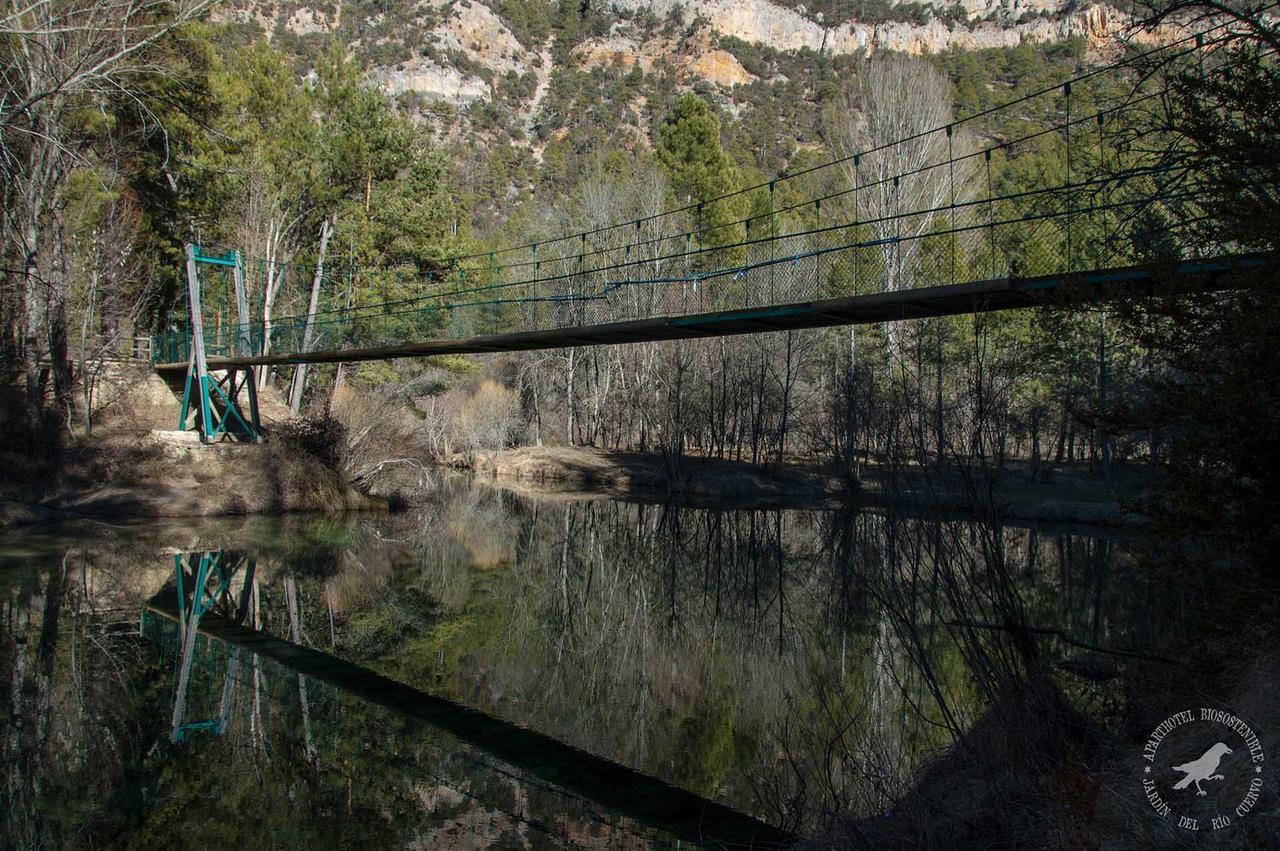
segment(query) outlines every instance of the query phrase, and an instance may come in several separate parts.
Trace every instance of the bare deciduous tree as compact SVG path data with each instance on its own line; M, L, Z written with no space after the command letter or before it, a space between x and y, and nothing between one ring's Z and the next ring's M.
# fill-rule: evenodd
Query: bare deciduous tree
M954 160L971 149L971 144L964 133L949 131L954 116L951 83L944 73L923 59L895 56L873 58L846 88L842 97L825 116L826 131L843 167L852 195L853 215L867 227L878 246L882 268L883 289L890 292L911 287L924 253L924 237L938 227L939 211L958 200L973 170L970 159ZM889 339L895 355L899 350L896 329L889 327Z
M25 379L28 415L33 432L41 427L43 394L39 379L39 358L46 353L52 361L55 390L60 406L71 406L70 368L67 350L66 261L58 238L61 193L70 172L80 159L77 113L109 98L138 102L136 84L141 76L163 72L151 57L156 44L178 27L200 16L213 4L210 0L6 0L0 8L0 171L4 176L3 218L0 227L6 261L4 312L6 346L16 355Z

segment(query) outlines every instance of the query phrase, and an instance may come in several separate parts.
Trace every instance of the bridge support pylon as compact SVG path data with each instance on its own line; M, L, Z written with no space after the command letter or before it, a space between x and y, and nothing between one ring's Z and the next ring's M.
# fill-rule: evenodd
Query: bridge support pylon
M178 430L197 430L203 443L214 443L226 439L243 442L260 442L261 435L255 367L249 366L228 369L219 377L211 376L207 367L201 295L200 266L205 265L231 268L234 285L237 325L234 341L234 354L247 357L252 355L248 303L239 251L232 251L222 256L203 254L198 246L188 243L186 247L186 273L189 309L190 351Z

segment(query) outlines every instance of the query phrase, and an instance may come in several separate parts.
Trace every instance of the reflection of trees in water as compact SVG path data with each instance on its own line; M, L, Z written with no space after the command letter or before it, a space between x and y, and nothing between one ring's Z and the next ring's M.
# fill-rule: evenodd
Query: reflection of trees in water
M486 488L455 487L413 515L286 527L262 538L252 604L259 628L358 660L410 685L463 700L581 747L763 815L781 826L819 827L830 814L880 812L906 794L923 759L955 741L1014 684L1072 649L1052 637L1020 630L1020 624L1060 630L1092 645L1133 646L1129 625L1144 621L1123 605L1143 595L1115 582L1116 547L1083 536L870 513L682 508L598 500L526 499ZM50 631L43 631L53 565L42 563L36 580L5 601L0 648L6 705L18 706L19 723L5 733L5 770L29 784L7 786L8 811L31 814L59 788L117 788L127 770L165 770L170 782L196 784L175 766L144 762L132 746L164 736L173 686L140 690L137 657L123 666L64 615L75 596L67 592ZM337 825L351 781L356 807L421 806L434 786L399 781L400 763L368 767L379 751L400 753L394 726L372 743L361 726L379 724L312 683L270 681L246 661L247 686L236 693L245 731L187 747L218 751L228 784L267 772L275 785L308 789L301 805L329 808ZM91 737L78 715L99 713L120 732ZM272 743L271 713L296 720L289 742ZM41 686L40 648L54 635L52 680ZM274 704L263 697L268 686L288 689ZM77 764L104 766L82 782ZM36 736L42 718L62 735ZM300 703L306 691L312 755ZM276 799L285 824L297 810ZM65 786L46 780L67 765ZM348 736L350 753L331 749Z
M355 698L252 654L206 639L197 640L185 706L187 720L225 719L222 731L192 731L180 747L169 744L176 671L181 652L176 624L151 616L143 618L145 637L138 637L138 608L161 584L123 569L94 569L94 564L119 564L108 546L27 563L0 599L0 690L8 716L0 746L4 776L0 847L188 847L195 837L212 847L401 847L416 841L451 847L648 846L653 833L514 769L439 731ZM246 622L260 626L266 618L305 643L327 640L327 634L290 619L291 602L305 608L308 588L324 588L325 576L263 571L254 579L236 576L234 608L245 602ZM94 583L128 588L123 593L95 594ZM227 676L235 680L227 713L222 716ZM128 609L103 608L103 596L112 604L130 598ZM274 558L287 562L289 549L276 549ZM150 559L172 562L151 547Z
M217 735L191 736L167 768L160 785L165 802L136 827L143 847L182 843L197 818L236 820L237 809L254 815L242 825L221 827L226 846L244 843L295 847L315 843L323 847L402 847L417 842L437 847L549 847L588 839L606 847L647 847L656 834L625 817L599 811L594 804L461 742L447 733L303 675L273 661L216 641L200 642L187 707L197 717L219 712L228 676L236 679L225 729ZM163 668L170 671L179 661L177 625L153 614L144 620L146 635L161 651ZM212 810L195 816L187 808Z
M146 670L145 651L122 629L121 618L136 620L136 607L126 614L117 609L118 595L94 587L111 578L94 571L86 553L72 549L61 555L4 564L4 583L0 588L0 701L7 719L0 727L0 771L3 777L0 810L0 848L73 847L88 828L109 831L122 819L115 808L127 803L120 790L133 765L132 757L155 726L137 711L148 683L133 680L133 673Z
M1108 588L1106 572L1113 553L1107 540L1007 528L970 521L919 520L889 515L827 514L823 530L838 593L815 635L830 637L815 658L840 664L809 664L798 693L805 696L770 727L770 747L780 754L772 764L761 764L758 798L776 824L816 828L828 819L875 815L898 805L910 791L922 761L961 739L990 707L1011 705L1013 696L1071 648L1044 637L1044 630L1058 630L1092 644L1132 644L1126 624L1144 624L1144 618L1123 608L1130 589ZM851 650L859 659L851 668L847 663Z
M483 488L458 488L414 518L414 529L385 534L399 543L360 544L359 563L329 581L336 588L360 587L338 614L338 646L397 678L447 694L697 791L739 804L785 825L815 825L828 812L881 811L904 793L920 760L957 739L1008 687L1069 648L1012 627L1028 622L1106 645L1116 614L1106 584L1107 544L1078 536L871 513L695 509L600 500L530 500ZM397 640L369 643L370 624L395 621ZM419 611L415 622L394 613Z

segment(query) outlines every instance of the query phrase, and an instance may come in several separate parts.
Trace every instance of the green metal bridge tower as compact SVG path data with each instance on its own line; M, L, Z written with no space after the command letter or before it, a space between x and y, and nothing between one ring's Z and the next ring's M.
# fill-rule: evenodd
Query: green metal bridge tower
M233 280L236 318L233 338L226 354L250 358L253 352L248 303L240 254L233 250L223 255L204 254L197 245L189 243L185 246L189 318L189 352L187 373L178 430L197 430L204 444L227 440L256 443L262 440L254 365L228 367L220 377L210 375L207 363L202 305L201 266L223 269ZM241 406L241 394L246 395L247 411Z

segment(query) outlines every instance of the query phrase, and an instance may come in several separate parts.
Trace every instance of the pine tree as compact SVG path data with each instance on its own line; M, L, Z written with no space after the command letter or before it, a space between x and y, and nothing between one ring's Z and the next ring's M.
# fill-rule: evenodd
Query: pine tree
M694 229L699 232L697 241L700 246L713 247L742 241L742 225L734 224L742 219L745 202L744 196L723 197L738 189L740 176L732 160L722 147L720 122L706 102L692 92L682 96L659 130L658 157L667 172L679 202L694 205Z

